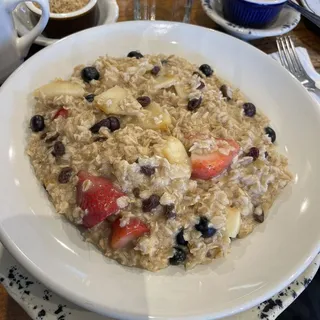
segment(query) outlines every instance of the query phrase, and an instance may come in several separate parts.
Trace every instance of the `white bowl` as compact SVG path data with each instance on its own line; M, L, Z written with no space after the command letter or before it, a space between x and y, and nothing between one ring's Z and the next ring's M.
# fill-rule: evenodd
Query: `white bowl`
M275 61L252 46L221 33L192 25L157 21L141 21L120 23L90 29L71 36L44 49L24 63L6 82L0 90L0 117L2 121L0 128L0 156L2 160L0 171L2 190L0 194L0 239L18 261L42 282L57 293L83 307L112 317L130 320L151 318L160 320L177 319L189 320L211 319L226 316L249 308L270 297L288 284L304 270L320 249L320 198L318 194L320 177L318 138L320 127L320 110L302 86ZM101 55L124 56L131 50L139 50L144 53L160 53L180 55L197 64L208 63L213 66L217 74L239 88L272 119L272 126L277 131L279 151L289 157L291 171L294 175L294 182L286 188L274 205L265 223L261 225L248 237L233 243L231 254L225 259L218 260L209 265L201 266L187 272L177 267L172 267L157 273L124 267L104 257L89 244L82 241L80 234L73 226L57 216L42 187L37 181L25 152L26 138L29 133L28 124L32 111L31 91L57 77L69 77L75 65L88 64Z
M207 15L215 22L232 35L245 41L249 41L262 38L269 37L279 36L287 33L293 29L297 26L300 20L300 13L290 7L286 6L282 9L279 15L273 23L266 27L261 29L256 29L243 27L235 24L225 19L223 15L222 8L221 0L201 0L202 7ZM275 3L279 3L284 2L284 0L275 0ZM250 2L256 2L256 0L250 0ZM263 3L261 0L259 3ZM272 3L269 0L268 3Z

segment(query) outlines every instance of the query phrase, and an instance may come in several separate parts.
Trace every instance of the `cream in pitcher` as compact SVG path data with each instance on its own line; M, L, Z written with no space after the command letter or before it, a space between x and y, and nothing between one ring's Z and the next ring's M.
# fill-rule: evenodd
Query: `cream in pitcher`
M23 61L28 52L31 45L34 40L44 29L49 19L49 5L47 0L35 0L42 8L42 16L37 25L28 33L22 37L19 38L14 27L12 16L12 12L19 3L26 2L22 0L2 0L0 3L0 75L0 83L2 83Z

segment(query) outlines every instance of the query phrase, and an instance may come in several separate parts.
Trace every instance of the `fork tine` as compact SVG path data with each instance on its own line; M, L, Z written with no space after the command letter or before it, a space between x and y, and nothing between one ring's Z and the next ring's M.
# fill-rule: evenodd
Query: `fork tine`
M298 73L298 72L302 72L301 71L297 62L295 58L293 49L289 40L289 38L287 35L284 39L285 42L288 49L288 50L294 71Z
M284 55L282 48L281 42L280 41L278 37L276 40L276 42L279 54L280 61L283 67L287 68L287 65L285 60Z
M303 67L299 58L297 54L297 52L291 37L289 35L288 37L289 43L292 50L293 56L296 62L297 66L299 69L299 71L305 73L304 67Z
M288 69L291 73L295 73L295 68L294 70L293 64L290 53L287 46L286 45L285 37L281 37L280 39L283 49L285 58L287 62L288 68Z

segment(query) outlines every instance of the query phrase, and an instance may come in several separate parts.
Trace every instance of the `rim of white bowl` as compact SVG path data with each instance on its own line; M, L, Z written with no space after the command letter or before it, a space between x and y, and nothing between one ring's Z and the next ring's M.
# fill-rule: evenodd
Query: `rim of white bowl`
M96 5L97 1L98 0L89 0L88 4L82 8L78 10L72 12L66 13L50 13L49 17L51 18L60 19L73 18L84 14L89 11ZM42 10L36 7L33 3L33 2L37 2L37 0L33 0L35 1L30 1L26 2L27 7L33 12L38 15L40 15L42 14Z
M242 0L244 1L256 4L267 5L271 5L280 4L285 2L288 0Z

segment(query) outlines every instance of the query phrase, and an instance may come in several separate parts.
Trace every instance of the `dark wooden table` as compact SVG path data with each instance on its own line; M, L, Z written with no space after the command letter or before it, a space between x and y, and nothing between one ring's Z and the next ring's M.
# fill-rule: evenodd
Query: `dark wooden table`
M315 293L320 289L320 280L319 274L315 280L296 302L279 318L291 320L316 320L320 319L320 309L318 310L320 303L320 299L311 301L310 299L320 295ZM306 48L316 69L320 70L320 39L318 35L309 29L308 25L302 20L294 31L290 33L293 37L297 46L302 46ZM4 288L0 284L0 320L29 320L28 315L22 309L6 292ZM201 7L200 0L194 0L191 18L191 23L210 28L217 29L218 27L214 22L207 17ZM118 0L118 4L120 8L120 12L119 21L133 20L133 0ZM266 39L257 40L251 43L266 53L270 53L276 51L275 38L264 38ZM166 12L170 12L172 7L172 0L160 0L161 6ZM34 46L31 50L32 53L38 51L40 47Z

